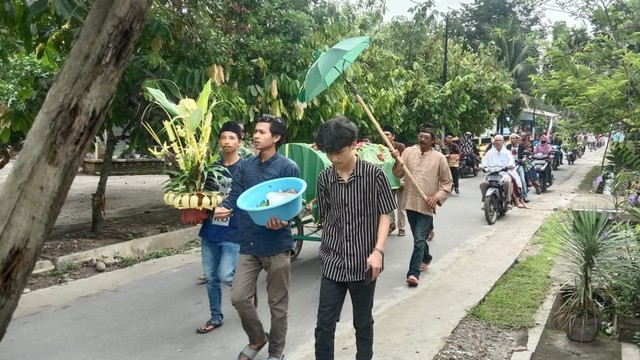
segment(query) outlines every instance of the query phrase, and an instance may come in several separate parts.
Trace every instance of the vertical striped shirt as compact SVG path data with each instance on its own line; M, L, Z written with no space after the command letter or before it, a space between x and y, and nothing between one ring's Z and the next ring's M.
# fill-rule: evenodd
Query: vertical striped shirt
M319 217L322 224L322 237L319 251L322 264L323 275L336 282L351 282L364 280L368 257L375 247L380 215L389 213L396 208L396 203L388 180L383 171L371 163L357 159L355 167L348 180L344 180L338 176L336 169L332 166L324 170L319 174L317 186L317 198Z

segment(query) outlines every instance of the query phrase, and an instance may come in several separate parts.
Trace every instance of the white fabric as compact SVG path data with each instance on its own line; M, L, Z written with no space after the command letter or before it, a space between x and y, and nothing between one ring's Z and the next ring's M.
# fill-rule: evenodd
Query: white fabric
M515 160L510 150L503 146L499 152L494 146L487 152L483 158L482 163L483 167L501 167L506 166L510 169L505 173L503 177L503 181L511 181L504 178L510 176L515 179L516 183L519 188L522 188L521 180L515 168Z

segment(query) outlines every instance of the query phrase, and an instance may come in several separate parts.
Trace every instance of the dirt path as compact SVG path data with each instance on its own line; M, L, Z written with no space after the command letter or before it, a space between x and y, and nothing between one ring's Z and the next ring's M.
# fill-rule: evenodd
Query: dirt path
M105 215L105 222L99 233L90 233L91 215L91 195L97 188L99 176L86 175L79 172L72 185L52 231L46 240L41 256L43 258L49 258L119 242L173 230L182 226L180 219L180 211L164 205L162 201L162 187L168 176L161 175L110 176L107 183ZM9 174L13 169L14 160L0 170L0 187L3 186Z

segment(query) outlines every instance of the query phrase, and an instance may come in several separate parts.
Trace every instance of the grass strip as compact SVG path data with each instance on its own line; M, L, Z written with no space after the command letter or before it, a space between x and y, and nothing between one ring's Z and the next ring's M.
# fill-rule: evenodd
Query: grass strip
M583 179L578 187L578 190L582 192L588 192L594 189L594 185L593 184L597 177L601 175L602 171L602 169L600 165L591 168L587 173Z
M534 237L533 244L542 247L538 253L527 257L514 265L498 280L492 289L479 304L471 310L470 315L486 322L503 327L516 329L523 328L532 328L535 324L535 316L539 308L543 303L551 283L549 275L562 246L555 235L553 229L564 213L559 212L549 216Z

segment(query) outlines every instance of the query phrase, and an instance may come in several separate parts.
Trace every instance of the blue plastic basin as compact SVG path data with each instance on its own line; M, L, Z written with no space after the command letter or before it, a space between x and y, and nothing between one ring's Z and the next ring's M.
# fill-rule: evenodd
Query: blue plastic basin
M244 191L239 197L237 201L238 208L247 212L255 224L265 226L269 219L276 216L285 221L290 220L300 213L302 206L302 195L306 189L307 185L305 181L299 178L291 177L279 178L260 183ZM258 207L261 203L267 199L266 195L270 192L286 191L291 189L296 190L296 194L288 198L282 202L264 207Z

